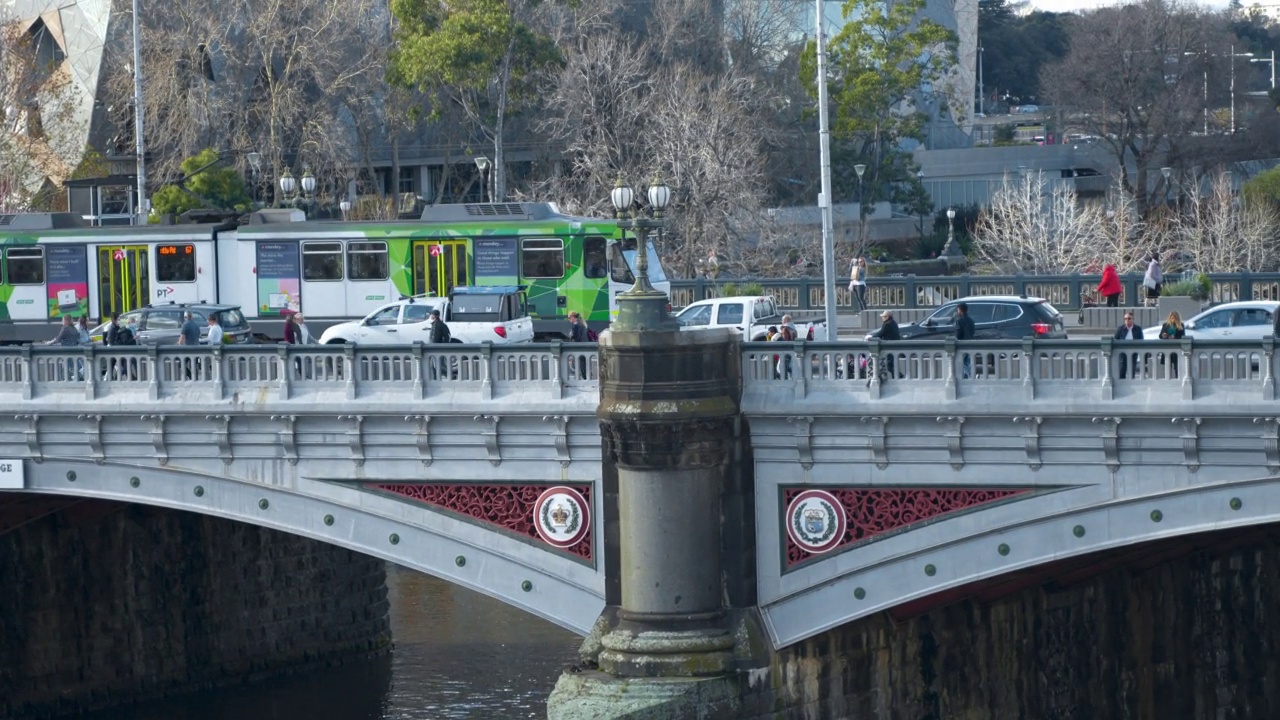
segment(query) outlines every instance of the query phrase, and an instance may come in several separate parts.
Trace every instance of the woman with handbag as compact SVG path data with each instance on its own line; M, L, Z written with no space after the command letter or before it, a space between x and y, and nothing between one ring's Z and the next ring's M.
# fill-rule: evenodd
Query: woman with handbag
M1162 326L1159 333L1159 338L1165 340L1182 340L1185 336L1185 329L1179 314L1177 311L1171 311L1166 321ZM1178 370L1178 353L1175 352L1170 355L1170 378L1176 378ZM1163 354L1160 361L1163 362Z

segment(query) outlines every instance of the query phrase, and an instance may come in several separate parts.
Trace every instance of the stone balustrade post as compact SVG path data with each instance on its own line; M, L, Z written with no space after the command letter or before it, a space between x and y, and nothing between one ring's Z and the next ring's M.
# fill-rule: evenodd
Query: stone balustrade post
M281 400L288 400L291 395L291 386L293 369L290 360L290 345L281 344L277 346L277 353L274 360L277 365L278 377L278 395ZM297 362L301 362L300 358Z
M32 361L32 346L28 344L22 346L21 350L20 363L23 385L23 400L30 400L34 398L35 372L35 368Z
M343 357L342 362L346 370L345 384L346 398L350 400L356 399L357 394L355 346L349 343L343 345Z

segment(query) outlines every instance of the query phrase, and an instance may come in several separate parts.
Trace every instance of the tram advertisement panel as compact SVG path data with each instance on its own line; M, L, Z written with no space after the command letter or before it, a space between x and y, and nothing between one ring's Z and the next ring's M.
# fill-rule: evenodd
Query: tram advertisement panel
M297 241L261 242L257 243L257 304L259 317L273 317L300 310L300 269L299 246Z
M506 239L478 238L473 241L473 252L474 274L479 284L489 285L518 284L518 265L517 242L514 238Z
M48 317L59 318L65 315L76 317L89 314L89 302L88 265L86 247L82 245L50 245L43 246L46 252Z

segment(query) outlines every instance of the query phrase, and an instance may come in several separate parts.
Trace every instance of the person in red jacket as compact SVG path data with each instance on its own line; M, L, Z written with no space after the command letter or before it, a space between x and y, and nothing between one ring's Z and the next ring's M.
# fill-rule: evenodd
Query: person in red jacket
M1116 268L1113 264L1107 264L1103 271L1101 281L1098 287L1099 294L1105 298L1107 307L1117 307L1122 288Z

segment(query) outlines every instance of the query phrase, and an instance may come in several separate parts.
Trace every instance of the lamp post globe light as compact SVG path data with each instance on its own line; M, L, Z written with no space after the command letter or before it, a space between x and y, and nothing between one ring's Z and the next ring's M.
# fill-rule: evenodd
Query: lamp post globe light
M285 200L292 200L294 196L297 186L297 182L289 170L286 166L279 180L279 186Z
M665 294L653 288L648 277L648 235L651 230L657 232L660 240L666 224L663 214L670 200L670 189L655 175L646 194L653 217L647 217L633 209L635 194L620 174L610 194L610 200L615 209L618 225L625 240L626 230L632 230L636 240L636 253L635 282L632 288L618 296L618 315L611 328L620 332L654 331L679 331L679 324L668 312L669 297Z
M304 167L304 172L301 181L301 189L304 196L309 197L313 195L316 187L316 179L309 167Z

